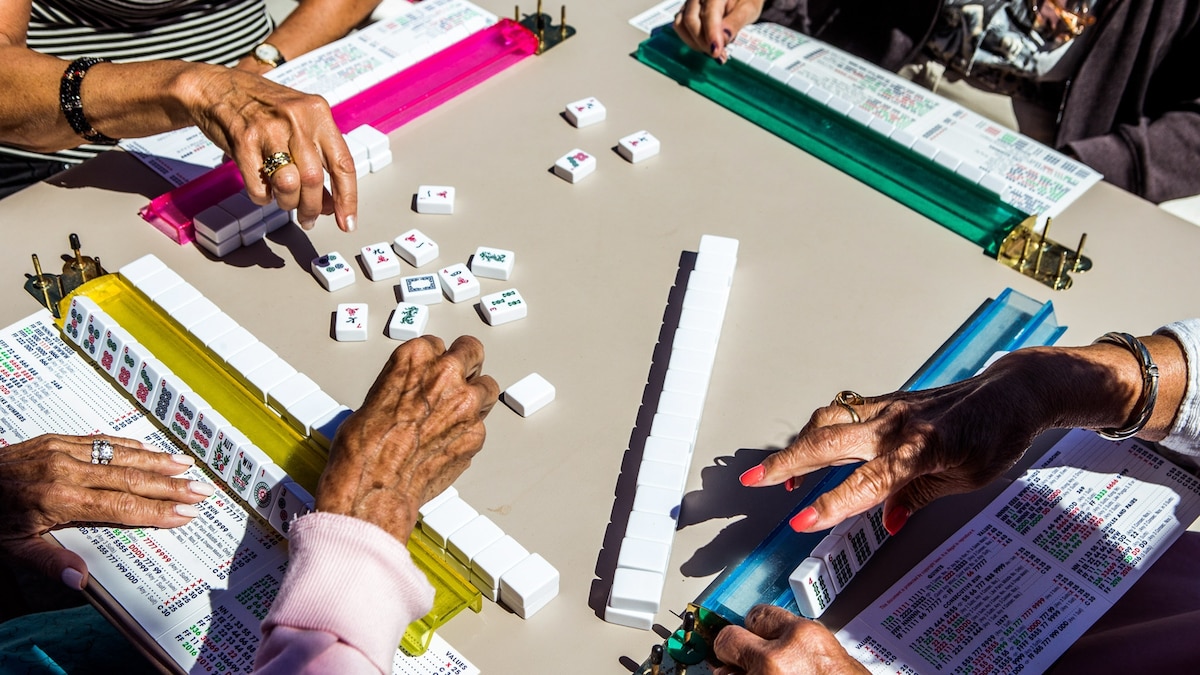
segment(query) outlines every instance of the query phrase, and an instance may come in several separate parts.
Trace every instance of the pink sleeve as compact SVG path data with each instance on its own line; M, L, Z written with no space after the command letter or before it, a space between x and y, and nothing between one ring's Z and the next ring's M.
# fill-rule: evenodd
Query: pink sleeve
M319 512L303 516L294 522L289 544L290 562L282 586L262 625L263 638L256 655L256 672L270 673L391 672L393 656L406 625L426 614L432 606L433 590L422 572L412 563L406 547L380 527L348 516Z

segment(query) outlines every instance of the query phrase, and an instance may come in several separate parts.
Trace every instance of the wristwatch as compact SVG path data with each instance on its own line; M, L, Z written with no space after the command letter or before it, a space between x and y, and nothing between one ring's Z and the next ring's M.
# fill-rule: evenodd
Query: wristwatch
M264 42L255 47L251 55L260 62L273 68L277 67L285 63L286 60L278 48L273 45Z

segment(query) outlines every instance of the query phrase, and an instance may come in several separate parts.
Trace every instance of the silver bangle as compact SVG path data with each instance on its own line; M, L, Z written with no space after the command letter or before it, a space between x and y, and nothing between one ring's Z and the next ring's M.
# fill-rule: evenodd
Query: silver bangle
M1142 342L1130 334L1121 332L1110 332L1095 340L1093 344L1104 342L1124 347L1136 357L1142 370L1143 384L1141 395L1135 408L1137 412L1130 423L1119 429L1100 429L1096 430L1099 435L1110 440L1122 440L1134 436L1144 428L1151 418L1158 394L1159 378L1158 367L1153 361L1148 350Z

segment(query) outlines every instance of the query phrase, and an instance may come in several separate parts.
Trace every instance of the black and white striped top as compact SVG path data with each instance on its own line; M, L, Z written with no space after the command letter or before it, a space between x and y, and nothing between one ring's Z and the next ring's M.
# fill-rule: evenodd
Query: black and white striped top
M27 43L32 50L70 60L85 56L104 57L116 62L174 59L232 65L265 39L274 27L263 0L33 0ZM94 156L106 147L85 144L75 149L52 154L34 153L0 145L0 153L77 163Z

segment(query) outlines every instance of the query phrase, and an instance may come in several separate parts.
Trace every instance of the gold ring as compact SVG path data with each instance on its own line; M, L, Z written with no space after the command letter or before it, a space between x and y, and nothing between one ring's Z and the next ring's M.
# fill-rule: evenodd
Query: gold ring
M860 423L861 419L859 415L852 406L865 404L865 399L857 393L849 390L845 390L838 393L835 397L833 403L844 408L851 416L853 423Z
M275 172L284 166L293 163L293 157L287 152L281 151L272 154L264 159L263 174L269 179Z

